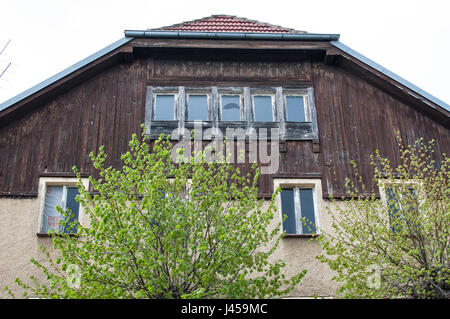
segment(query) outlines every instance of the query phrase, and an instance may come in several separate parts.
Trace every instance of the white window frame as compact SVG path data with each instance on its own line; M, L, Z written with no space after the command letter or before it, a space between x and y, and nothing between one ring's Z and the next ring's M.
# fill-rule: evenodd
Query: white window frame
M398 184L402 184L408 187L417 185L417 193L414 194L419 202L419 207L424 200L421 196L422 193L421 190L423 186L423 181L412 180L408 179L378 179L379 192L380 194L380 199L384 207L389 211L389 205L386 190L390 188L391 185ZM400 215L403 219L403 214L401 212L403 208L399 202L399 207ZM420 210L419 213L420 215Z
M189 96L194 95L207 95L207 120L202 121L206 128L218 129L227 125L243 128L249 135L257 128L279 127L281 137L290 140L318 140L318 128L314 94L314 90L312 86L287 87L253 86L232 87L226 86L222 87L213 85L204 87L165 86L148 86L146 95L145 118L146 134L156 138L162 133L167 134L173 134L173 130L177 127L181 135L184 128L190 129L195 120L189 120ZM172 120L154 120L156 95L174 94L176 98L173 122ZM222 121L222 95L240 95L240 121ZM303 97L305 117L305 122L287 120L286 96L299 96ZM255 105L255 96L271 97L272 121L255 121L255 116L257 109ZM153 133L151 127L156 127Z
M378 182L380 197L380 199L385 207L388 207L388 201L386 191L390 186L390 185L397 184L403 184L408 186L411 185L418 185L418 192L419 193L415 194L420 202L421 198L420 200L420 194L421 194L420 190L422 187L423 182L421 181L414 180L396 179L379 179Z
M159 95L174 95L174 117L173 121L178 121L178 115L177 115L179 112L178 108L179 92L179 87L169 86L165 87L152 87L152 89L148 93L152 94L150 98L152 107L151 114L151 121L169 121L167 120L157 120L155 119L156 111L156 96Z
M207 87L209 88L186 88L185 91L185 121L191 122L198 121L200 120L190 120L189 117L189 97L192 96L205 96L206 94L207 102L207 108L206 110L207 114L207 119L201 121L205 121L209 122L213 120L211 117L212 111L212 101L211 94L212 96L212 91L211 87Z
M276 106L275 108L276 98L275 93L256 92L252 92L251 94L252 114L252 122L258 123L271 122L278 122L278 118L276 112ZM268 96L271 98L272 114L272 121L256 121L255 118L255 102L254 100L255 96Z
M161 120L155 119L157 108L156 100L157 96L166 96L173 95L174 97L174 107L173 111L174 117L172 120L176 121L177 119L177 109L176 111L177 106L178 92L172 92L169 91L165 92L155 92L153 95L153 103L154 107L153 114L153 119L151 120L158 121L168 121L166 120Z
M294 189L294 201L295 209L297 234L287 234L287 236L306 236L310 237L316 235L321 235L321 219L320 217L322 192L321 179L280 179L276 178L274 181L274 189L279 187L282 189ZM300 197L296 196L296 192L299 192L299 189L312 189L314 208L314 212L316 232L312 234L302 234L302 221L300 220L301 216ZM281 223L281 232L284 232L282 224L283 222L282 207L281 198L281 194L279 194L276 199L277 203L277 207L279 212L278 216Z
M226 121L222 119L223 117L223 108L222 97L225 96L237 96L239 99L239 108L240 106L239 113L239 120L234 120L237 121L244 121L245 119L245 115L243 111L243 103L244 105L243 95L239 93L235 92L219 92L219 117L218 121L221 123L232 122L234 121Z
M58 186L73 187L77 187L78 179L74 177L40 177L39 182L38 200L39 204L39 215L37 229L37 233L41 235L47 235L48 233L43 233L44 211L47 189L48 186ZM84 208L80 204L78 215L78 222L82 225L87 225L88 223L87 217L84 211ZM89 178L82 178L81 181L84 187L88 190L89 184Z
M300 89L296 90L293 89L289 90L284 90L283 95L283 107L285 119L286 122L299 122L297 121L289 121L288 118L288 114L286 98L291 96L296 97L302 97L303 99L305 122L311 122L310 112L308 102L308 92L309 91Z

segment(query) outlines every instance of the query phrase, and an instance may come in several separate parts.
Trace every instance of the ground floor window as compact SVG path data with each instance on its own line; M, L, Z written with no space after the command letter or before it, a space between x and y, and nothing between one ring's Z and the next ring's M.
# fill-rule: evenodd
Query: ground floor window
M320 179L305 180L299 179L284 179L275 181L275 187L280 186L281 190L279 202L280 217L282 221L282 230L288 235L310 235L319 233L319 201L321 194Z
M39 196L40 200L40 212L38 230L38 234L43 235L55 232L59 232L72 234L77 233L77 222L81 222L82 210L79 203L76 199L79 194L76 178L48 178L40 178ZM59 207L64 211L68 212L66 216L56 209ZM87 187L87 182L85 186Z

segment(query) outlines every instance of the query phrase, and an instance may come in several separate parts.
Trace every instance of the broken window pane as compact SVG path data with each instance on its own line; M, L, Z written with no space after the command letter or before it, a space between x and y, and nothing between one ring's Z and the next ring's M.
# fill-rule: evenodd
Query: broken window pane
M238 95L223 95L221 100L222 104L222 115L221 120L224 121L239 121L240 119L240 96Z

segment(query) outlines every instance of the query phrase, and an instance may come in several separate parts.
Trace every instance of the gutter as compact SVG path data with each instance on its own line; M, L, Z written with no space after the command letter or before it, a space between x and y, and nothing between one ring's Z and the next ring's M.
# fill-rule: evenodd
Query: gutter
M156 31L134 30L125 30L125 37L144 38L179 38L190 39L217 39L224 40L222 39L239 40L283 40L306 41L338 41L340 36L339 34L329 34L299 33L256 33L234 32L198 32L176 31Z

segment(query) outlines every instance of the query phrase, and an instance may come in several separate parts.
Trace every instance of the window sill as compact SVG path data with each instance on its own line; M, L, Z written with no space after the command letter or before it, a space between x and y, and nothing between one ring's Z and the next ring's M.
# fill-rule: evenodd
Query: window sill
M203 127L211 127L213 122L209 120L185 120L184 124L186 128L192 128L196 126L196 125L200 125Z
M256 128L279 128L279 121L251 121L251 127Z
M287 234L282 237L283 238L315 238L319 237L320 234Z
M41 233L36 233L37 238L38 237L45 238L49 238L54 236L58 236L63 237L59 234L55 234ZM78 234L71 233L73 234L63 234L65 235L69 235L69 237L80 237L80 235Z

